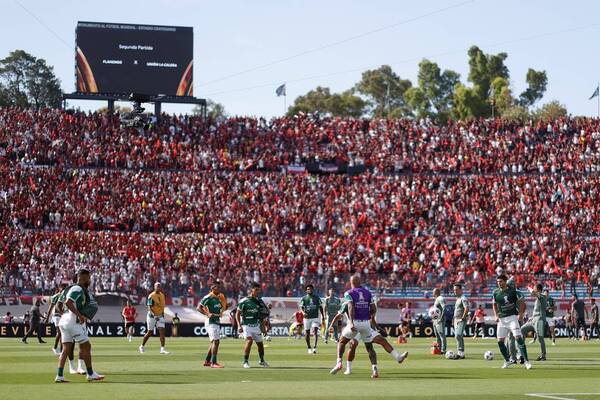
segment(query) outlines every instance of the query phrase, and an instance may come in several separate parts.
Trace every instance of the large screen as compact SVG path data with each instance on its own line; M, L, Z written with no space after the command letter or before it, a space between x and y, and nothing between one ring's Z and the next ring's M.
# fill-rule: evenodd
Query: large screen
M118 94L128 94L132 92L149 95L193 96L193 27L160 26L111 23L85 22L79 21L76 30L76 90L81 93Z

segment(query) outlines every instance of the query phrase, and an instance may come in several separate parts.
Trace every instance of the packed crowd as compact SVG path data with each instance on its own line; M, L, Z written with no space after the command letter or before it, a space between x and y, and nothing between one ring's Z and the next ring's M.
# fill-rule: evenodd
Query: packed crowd
M586 175L449 176L431 175L376 176L367 174L357 176L339 175L324 176L250 172L241 173L221 172L198 173L131 170L36 168L0 165L0 220L13 227L42 229L115 230L121 231L280 234L315 232L343 237L366 233L371 234L395 233L415 235L551 235L584 236L600 235L600 174Z
M5 108L0 110L0 157L28 164L80 167L97 167L171 169L226 171L257 170L279 171L283 166L308 162L363 164L377 173L411 172L484 173L515 173L600 172L600 119L563 119L554 121L519 124L495 120L451 123L445 128L425 120L391 119L356 119L322 118L306 115L275 119L231 118L205 122L197 117L164 115L160 123L142 132L132 128L121 128L118 116L51 110L38 111Z
M0 286L12 292L50 293L83 265L92 269L94 290L146 294L154 281L161 281L171 295L203 294L212 279L220 279L229 296L243 293L251 281L259 281L267 295L296 295L305 281L321 285L341 285L347 274L361 272L373 288L388 290L413 286L448 289L451 282L464 281L471 292L485 292L492 276L501 272L514 273L521 284L541 280L557 290L570 290L579 282L593 292L600 284L600 119L572 119L516 125L492 119L439 127L429 121L318 118L305 115L275 119L230 118L208 121L186 116L164 116L160 123L143 131L121 128L118 116L49 110L36 111L0 108ZM357 176L292 174L281 173L284 167L309 162L366 165L367 172Z
M174 295L186 295L203 292L212 278L221 280L226 293L237 297L251 281L260 281L266 294L281 296L302 293L302 284L309 282L319 285L342 285L348 273L362 273L372 287L386 290L416 286L427 288L438 286L450 291L453 282L464 281L469 292L487 291L489 279L500 273L515 274L520 285L543 279L551 289L566 290L578 282L584 283L590 292L598 287L600 275L600 241L596 239L572 239L547 236L533 237L437 237L390 234L341 236L313 233L298 235L206 234L185 234L71 231L61 232L3 229L0 233L0 261L5 267L0 274L1 283L17 292L28 289L38 293L52 292L58 283L69 279L76 270L84 266L92 268L95 291L117 291L145 294L154 281L160 281Z

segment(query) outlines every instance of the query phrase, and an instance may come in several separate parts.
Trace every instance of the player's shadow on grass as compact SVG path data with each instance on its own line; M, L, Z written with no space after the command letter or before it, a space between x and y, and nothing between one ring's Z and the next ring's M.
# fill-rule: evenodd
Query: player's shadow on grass
M109 375L114 376L125 376L129 375L138 376L149 376L156 377L156 374L155 374L151 372L113 372ZM167 375L175 376L176 375L182 375L179 373L168 373L160 371L160 376Z
M192 384L199 383L197 382L183 382L171 381L167 382L147 381L110 381L104 380L101 384L134 384L155 385L159 384L164 385L166 384L171 385L177 385Z
M400 378L423 379L433 380L442 379L483 379L482 377L469 375L460 374L444 373L423 373L411 372L405 371L407 372L387 372L381 376L384 378L386 377L391 378Z

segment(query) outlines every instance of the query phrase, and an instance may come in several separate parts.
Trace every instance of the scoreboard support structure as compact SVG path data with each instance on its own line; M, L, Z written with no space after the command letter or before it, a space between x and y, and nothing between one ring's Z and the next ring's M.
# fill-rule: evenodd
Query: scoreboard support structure
M182 104L194 104L200 106L200 114L203 119L207 119L207 103L205 99L188 96L177 96L155 95L149 97L148 103L154 103L154 112L155 116L159 121L163 103ZM64 108L67 100L82 100L107 101L108 109L110 113L114 113L114 107L115 101L129 101L129 94L96 94L75 92L70 94L66 93L62 96Z

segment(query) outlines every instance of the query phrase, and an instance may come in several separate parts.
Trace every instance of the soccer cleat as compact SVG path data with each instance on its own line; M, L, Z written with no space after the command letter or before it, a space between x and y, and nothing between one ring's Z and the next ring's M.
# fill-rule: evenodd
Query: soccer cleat
M212 368L216 368L219 369L224 368L224 366L218 363L214 363L210 364L211 369Z
M398 359L398 363L401 363L405 361L405 360L408 356L408 352L403 352L405 353L402 353L399 360Z
M87 373L84 369L78 368L76 371L77 374L82 375L86 375Z
M317 354L317 348L315 348L312 350L312 354Z
M70 368L69 371L69 373L73 375L78 374L78 371L76 369Z
M528 370L532 369L532 365L529 361L525 361L525 363L524 363L527 370Z
M310 349L309 347L307 351L308 353L309 354L313 354L311 347Z
M23 338L21 339L22 343L27 344L29 343L27 342L26 338Z
M55 348L53 348L52 351L54 355L59 356L60 356L61 352L59 351Z
M338 363L330 370L330 374L334 375L338 373L343 367L341 362L339 363Z
M325 344L328 344L328 340L326 338L324 341Z
M503 369L507 369L508 368L512 365L515 364L509 360L510 361L505 361L502 366L501 368Z
M132 337L129 337L128 340L131 344L132 341Z
M519 360L519 364L523 365L525 362L525 360L523 356L520 356Z
M376 379L379 378L378 370L376 369L375 368L372 372L371 377L372 379Z
M269 364L265 361L263 361L259 363L260 366L264 368L268 368L269 366Z
M246 369L247 369L251 368L248 362L244 362L243 364L243 368Z
M162 354L167 355L171 353L163 349L161 349L159 353L160 354Z
M208 367L212 366L211 365L211 362L207 360L205 360L203 364L203 366Z
M104 380L105 377L102 375L98 374L95 372L91 375L87 375L87 381L91 382L94 381L100 381Z
M70 382L63 377L65 376L59 376L57 375L54 382L57 383L67 383Z
M46 344L47 342L41 339L39 339L39 344Z
M347 369L344 371L344 375L351 375L352 373L353 372L349 369Z
M539 355L536 360L537 361L546 361L546 356L544 355Z
M534 344L536 341L536 339L533 339L529 341L528 344Z
M138 347L139 352L141 353L139 354L144 354L144 347L145 346L141 345Z

